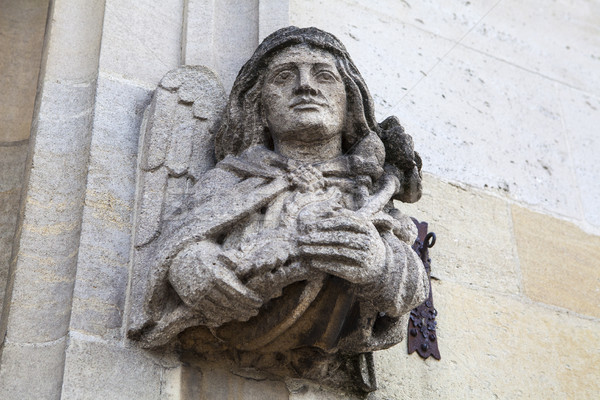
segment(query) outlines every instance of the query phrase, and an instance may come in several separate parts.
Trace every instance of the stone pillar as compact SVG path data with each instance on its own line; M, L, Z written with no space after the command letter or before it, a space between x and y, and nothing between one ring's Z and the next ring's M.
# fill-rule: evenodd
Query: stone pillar
M181 37L184 1L180 0L150 1L124 0L106 0L105 4L102 41L97 69L98 75L83 214L70 326L70 342L67 348L62 394L62 399L149 399L170 398L171 369L178 366L175 353L155 354L140 350L125 338L124 314L128 288L131 234L139 128L144 111L150 100L152 92L164 74L179 65L181 54Z
M3 89L0 93L0 310L2 307L17 219L21 189L27 155L31 125L37 86L48 8L48 0L0 0L0 7L0 55L0 85Z
M289 19L289 6L288 1L271 0L253 0L241 2L232 0L221 1L209 0L185 0L184 23L182 41L182 64L193 65L206 65L218 73L227 92L229 91L241 66L253 53L258 44L269 34L280 28L287 26Z
M57 0L51 5L37 102L32 123L32 141L24 187L25 193L22 202L22 217L16 236L2 321L3 352L0 368L0 398L39 399L56 399L60 397L65 349L70 318L84 196L97 74L97 70L104 6L104 1L71 1Z

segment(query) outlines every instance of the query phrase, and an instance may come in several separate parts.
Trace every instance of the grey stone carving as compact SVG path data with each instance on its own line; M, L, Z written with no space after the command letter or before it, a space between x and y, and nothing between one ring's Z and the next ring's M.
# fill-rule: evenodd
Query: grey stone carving
M177 341L186 352L230 359L239 365L260 369L277 375L316 379L333 385L367 391L374 389L369 354L402 341L408 312L427 298L428 284L423 264L410 247L417 235L413 222L393 205L393 199L414 203L421 195L420 159L395 116L377 124L367 86L341 43L332 35L314 28L287 27L276 32L265 39L239 73L226 103L224 92L215 75L204 67L184 66L164 76L145 115L140 147L129 335L147 349Z

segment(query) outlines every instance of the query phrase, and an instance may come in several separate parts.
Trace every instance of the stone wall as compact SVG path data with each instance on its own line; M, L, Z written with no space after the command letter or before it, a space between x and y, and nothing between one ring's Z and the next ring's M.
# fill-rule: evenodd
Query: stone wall
M290 2L290 22L301 26L314 25L334 33L345 43L373 93L380 120L393 113L401 119L424 159L424 197L414 205L397 205L412 215L430 223L430 229L437 233L437 245L431 250L434 298L438 314L438 335L442 360L422 360L416 355L406 356L405 345L375 354L379 373L379 398L485 398L516 399L595 398L600 388L600 239L600 176L596 166L600 145L600 4L593 2L532 2L496 1L439 3L431 1L297 1Z
M256 375L232 373L202 362L182 364L175 350L144 351L125 338L137 142L142 114L161 76L181 64L206 64L216 69L228 89L237 71L265 35L284 25L317 26L338 36L346 45L374 95L379 120L394 113L402 121L425 161L424 199L414 205L398 205L412 215L428 222L439 238L431 252L441 361L406 354L405 343L375 355L380 388L371 399L432 398L593 398L600 388L600 177L594 162L600 149L598 130L600 123L600 6L592 2L517 2L512 0L444 3L429 1L274 0L232 1L190 0L145 1L113 0L78 1L54 0L50 6L35 111L33 101L38 62L34 57L42 39L28 45L32 55L23 65L34 66L26 94L0 97L3 117L13 98L28 104L29 115L21 104L13 128L0 131L1 255L7 261L14 242L10 272L5 260L0 276L9 285L1 325L4 339L0 364L0 399L199 399L340 399L348 397L304 382L273 382ZM19 39L32 29L42 35L48 2L1 1L4 18L5 4L32 5L37 17L10 19L31 22L11 28ZM25 185L21 213L16 212L21 185ZM25 161L27 142L31 125L30 162ZM18 176L28 166L25 180Z

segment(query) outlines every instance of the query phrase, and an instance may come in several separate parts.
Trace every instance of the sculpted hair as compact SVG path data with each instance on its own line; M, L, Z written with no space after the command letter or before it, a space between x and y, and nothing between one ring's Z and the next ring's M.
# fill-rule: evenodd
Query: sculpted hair
M349 152L355 144L372 132L379 132L379 127L375 119L372 98L363 79L342 43L332 35L316 28L299 28L291 26L277 31L267 37L258 47L253 55L241 69L234 83L221 125L215 136L215 160L220 161L227 155L238 155L249 147L260 144L272 149L272 140L267 126L262 107L261 94L266 69L271 59L276 52L287 47L304 44L330 52L336 59L337 67L346 87L347 103L347 115L346 126L343 133L343 149Z

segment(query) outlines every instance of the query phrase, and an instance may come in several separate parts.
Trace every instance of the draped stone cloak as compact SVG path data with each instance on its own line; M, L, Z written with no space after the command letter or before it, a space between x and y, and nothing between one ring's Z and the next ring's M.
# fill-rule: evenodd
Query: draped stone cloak
M393 207L390 198L381 210L375 210L370 218L377 228L386 250L384 266L370 282L358 284L311 268L310 262L292 257L286 264L276 270L245 279L245 284L260 295L264 302L258 314L247 321L225 321L217 326L207 326L207 319L196 310L191 310L178 296L169 281L169 271L172 260L185 247L200 241L216 243L227 253L243 252L243 247L266 231L276 234L293 235L298 226L301 211L310 207L357 210L380 189L383 171L370 158L347 155L312 165L322 176L297 179L300 163L279 155L261 146L255 146L236 156L228 156L201 177L190 191L179 212L170 221L164 221L161 236L153 245L157 256L151 263L143 319L129 330L146 348L165 344L185 330L204 330L205 350L226 348L257 352L285 351L305 347L315 347L327 352L366 352L390 347L402 340L406 322L406 313L425 300L428 293L427 276L422 263L410 247L417 234L410 219ZM300 181L309 183L301 186Z

